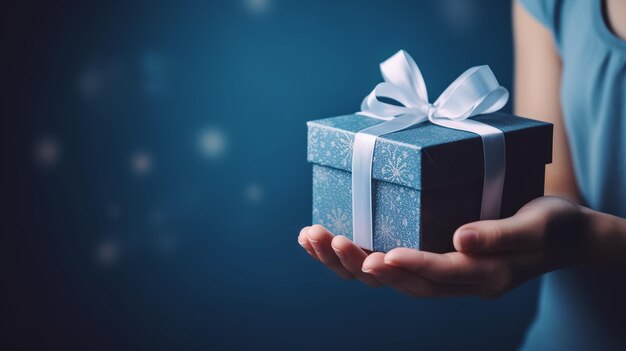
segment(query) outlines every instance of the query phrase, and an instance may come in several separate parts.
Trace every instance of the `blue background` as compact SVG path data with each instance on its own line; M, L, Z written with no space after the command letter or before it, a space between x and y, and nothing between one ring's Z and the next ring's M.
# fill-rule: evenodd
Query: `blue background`
M526 284L494 302L473 298L416 300L387 289L374 289L339 279L303 252L295 240L300 228L311 223L311 166L306 163L306 121L356 111L362 99L381 79L377 64L402 48L411 53L421 67L433 100L455 77L472 65L489 64L504 87L512 87L512 46L509 2L472 0L396 1L225 0L221 1L49 2L16 1L0 4L3 21L1 34L2 100L2 228L1 239L2 343L16 348L115 349L396 349L515 348L521 341L535 310L537 281Z

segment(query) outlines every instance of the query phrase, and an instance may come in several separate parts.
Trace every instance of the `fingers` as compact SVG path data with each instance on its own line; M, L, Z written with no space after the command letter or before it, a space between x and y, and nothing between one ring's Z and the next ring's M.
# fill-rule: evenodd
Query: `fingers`
M374 253L368 256L363 264L363 271L376 277L382 283L390 286L399 291L414 297L437 297L458 296L479 295L483 293L479 286L460 284L450 284L434 282L424 277L404 269L390 265L385 262L385 254L381 253Z
M536 250L534 251L513 252L500 255L496 260L497 268L493 277L485 287L485 292L480 296L489 299L497 298L523 283L531 279L553 270L561 268L553 254L544 250Z
M367 285L375 287L382 285L376 278L362 271L362 264L368 254L347 238L343 236L335 236L332 240L331 244L334 251L344 267L354 276Z
M308 230L310 227L304 227L300 232L300 233L298 237L298 242L307 252L310 255L317 260L319 260L319 259L316 254L313 247L309 241L308 238L307 234Z
M376 278L363 272L361 268L363 260L367 257L367 253L344 236L334 236L323 227L318 225L310 227L306 227L302 229L298 237L298 242L311 256L325 264L338 275L343 278L348 279L357 278L367 285L374 287L382 285Z
M303 228L298 239L301 245L315 258L319 260L341 277L347 279L357 278L366 284L372 286L388 285L396 290L415 297L478 296L489 298L499 297L526 280L556 268L555 262L550 262L550 255L545 249L525 252L513 252L495 255L472 256L461 252L438 254L405 248L394 249L386 254L374 252L370 255L343 236L334 236L320 225Z
M544 247L544 239L545 221L541 211L520 211L515 215L506 219L496 220L489 220L470 223L462 226L455 232L453 242L456 250L468 253L489 253L520 250L529 250L540 249Z
M438 282L465 284L489 285L491 281L497 275L498 265L494 258L482 257L473 257L459 252L455 252L444 254L438 254L405 248L397 248L387 253L384 258L385 263L389 265L401 268L420 275L428 279Z
M526 281L549 271L559 268L558 262L550 252L543 250L516 252L485 256L472 256L459 252L455 252L444 254L438 254L399 247L387 253L382 259L386 265L402 269L434 282L447 285L456 284L478 287L477 292L484 297L497 297ZM377 277L381 282L385 283L384 279Z
M588 221L580 207L564 199L557 197L541 197L530 202L523 207L513 216L505 219L482 221L467 224L459 228L454 235L454 247L459 251L470 253L489 253L509 251L534 250L549 248L561 249L566 248L574 248L585 245L589 238Z
M306 236L317 258L339 276L345 279L353 279L354 277L343 265L332 248L331 243L334 236L321 225L315 225L306 228Z

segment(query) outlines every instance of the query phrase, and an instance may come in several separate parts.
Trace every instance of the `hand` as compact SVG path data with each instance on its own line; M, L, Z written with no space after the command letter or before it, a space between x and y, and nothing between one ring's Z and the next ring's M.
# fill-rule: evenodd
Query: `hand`
M300 233L298 239L299 244L315 259L321 262L342 278L347 279L353 279L357 278L367 285L374 287L382 285L375 277L362 271L363 262L370 252L362 249L344 236L333 236L327 229L320 225L314 225L312 226L303 228Z
M527 204L510 218L470 223L459 228L454 234L454 245L457 252L438 254L399 247L387 253L367 253L342 236L334 236L320 225L304 228L301 232L298 241L309 253L343 278L357 278L369 285L388 285L411 296L426 297L476 295L486 298L498 297L529 279L558 268L584 262L592 253L594 245L590 237L589 221L583 208L559 197L542 197Z

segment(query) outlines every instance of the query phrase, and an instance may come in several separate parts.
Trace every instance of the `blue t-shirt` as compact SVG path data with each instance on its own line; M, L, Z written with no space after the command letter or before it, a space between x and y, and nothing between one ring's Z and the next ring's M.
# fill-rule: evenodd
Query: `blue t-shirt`
M565 126L571 150L576 178L585 203L592 209L626 218L626 41L616 36L610 29L605 19L603 0L519 0L525 9L550 31L562 62L562 76L560 97ZM583 350L626 349L626 273L618 270L612 272L589 269L568 269L550 273L543 278L537 315L528 332L523 348L529 350Z

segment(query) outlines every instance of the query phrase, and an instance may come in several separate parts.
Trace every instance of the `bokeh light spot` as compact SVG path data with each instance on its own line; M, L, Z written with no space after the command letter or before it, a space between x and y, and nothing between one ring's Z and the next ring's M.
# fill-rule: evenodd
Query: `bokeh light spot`
M91 99L101 95L104 88L104 80L103 73L101 70L94 67L89 67L80 75L78 84L78 88L81 95L87 99Z
M165 222L165 215L163 211L161 210L154 210L150 213L149 218L149 222L153 225L159 227L159 226L163 226Z
M443 0L438 2L441 7L442 17L444 22L448 28L457 33L460 34L470 31L478 24L478 18L480 7L474 0Z
M112 60L105 60L100 62L93 62L89 64L79 73L77 85L79 95L86 100L92 102L107 97L111 97L111 93L122 91L125 85L128 85L127 78L124 73L123 65L119 62Z
M158 235L157 240L157 247L160 253L167 255L172 254L176 252L178 247L178 242L176 237L173 233L165 232L167 233L162 233Z
M145 52L142 57L140 64L143 75L143 88L147 95L152 96L159 96L163 91L165 86L164 77L164 60L161 54L154 52Z
M104 266L109 266L114 264L118 262L120 254L120 249L119 244L109 239L103 241L97 245L95 254L95 258L98 263Z
M228 145L227 140L225 133L221 130L217 128L209 128L202 132L200 136L199 143L200 149L202 154L206 157L214 160L223 157L226 151Z
M244 196L247 202L254 204L259 203L263 200L264 195L264 191L262 187L258 184L251 184L247 185L244 191Z
M122 210L120 206L116 204L113 204L109 206L107 213L109 219L114 220L120 219L122 215Z
M131 157L131 169L133 173L140 176L149 174L151 172L153 165L152 157L147 152L143 151L136 151Z
M269 10L271 3L270 5L270 0L244 0L244 4L247 11L253 14L257 15L266 14Z
M61 152L60 147L58 143L55 138L49 137L45 137L36 142L34 150L35 156L35 162L40 166L49 169L54 167L58 164L60 157Z

